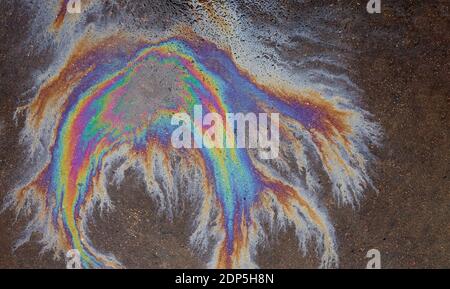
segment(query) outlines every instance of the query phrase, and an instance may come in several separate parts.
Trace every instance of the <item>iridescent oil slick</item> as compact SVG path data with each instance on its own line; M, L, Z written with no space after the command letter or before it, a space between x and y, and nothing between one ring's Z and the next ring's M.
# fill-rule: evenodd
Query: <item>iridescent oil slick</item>
M265 229L290 227L295 230L301 250L306 250L308 242L315 242L322 267L338 266L337 242L332 223L317 196L324 190L318 180L319 173L327 177L331 185L329 191L341 204L357 204L365 189L372 186L367 170L372 157L368 148L369 142L377 143L378 127L369 121L365 111L352 104L350 100L337 97L331 98L313 87L290 86L276 80L269 82L260 80L248 65L239 65L232 43L223 44L221 40L181 25L166 36L151 37L142 32L128 31L129 27L116 24L119 29L105 29L100 33L92 28L79 31L72 45L55 64L29 104L18 110L25 112L24 135L30 146L30 156L42 145L48 156L29 180L25 180L9 194L8 204L20 211L31 207L37 209L19 243L28 240L33 231L41 233L44 249L60 255L71 249L78 249L84 268L112 268L125 266L110 253L98 251L90 240L88 232L93 210L112 207L108 192L109 177L121 182L125 170L131 168L140 172L148 194L169 216L173 216L180 198L194 198L199 200L190 241L192 247L209 258L207 266L217 268L254 268L258 247L267 240L267 234L276 234L277 230ZM208 113L216 113L225 118L228 113L277 113L279 117L279 153L275 159L262 159L255 148L221 148L177 149L171 145L171 135L175 128L171 123L172 115L179 113L193 114L198 104ZM64 13L60 11L49 23L49 38L59 42L67 36ZM214 15L218 34L237 33L233 23L223 24L219 15ZM207 127L201 126L195 128L200 135ZM211 17L211 9L206 9L206 17Z

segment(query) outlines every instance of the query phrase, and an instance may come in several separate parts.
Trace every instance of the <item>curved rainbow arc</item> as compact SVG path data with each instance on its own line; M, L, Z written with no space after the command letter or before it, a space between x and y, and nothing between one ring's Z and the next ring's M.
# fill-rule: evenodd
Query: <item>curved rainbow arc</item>
M58 97L43 98L52 93L43 87L30 106L27 118L28 128L43 124L35 119L46 119L45 113L50 106L57 107L58 122L53 126L54 142L49 145L50 160L28 184L15 191L15 203L20 208L28 197L41 200L40 213L28 231L42 231L55 251L79 249L84 267L116 267L122 265L114 257L97 252L86 234L87 219L96 203L110 205L105 182L107 164L119 156L127 159L122 170L128 167L141 168L150 194L159 194L160 198L167 199L174 194L183 195L182 189L176 187L174 179L191 174L193 163L200 167L203 179L190 180L203 184L201 209L191 241L195 246L204 247L203 242L215 242L209 265L220 268L241 267L257 267L253 260L259 243L264 233L262 221L277 213L279 220L268 221L294 225L302 247L312 236L316 237L323 267L337 263L335 239L332 227L313 196L317 183L312 173L305 173L306 182L302 180L298 171L287 172L288 177L278 173L271 163L262 161L250 149L210 149L176 150L170 146L170 116L178 112L192 112L194 105L201 104L209 112L218 112L224 119L227 112L278 112L281 116L281 137L292 152L284 152L278 161L281 167L292 157L299 171L310 154L319 155L324 171L332 181L339 178L344 181L348 191L334 192L350 204L371 181L366 175L365 144L362 136L376 136L376 127L365 120L364 112L357 109L345 109L313 92L296 94L260 85L250 76L238 68L229 55L212 44L195 39L174 38L154 44L143 42L121 49L121 39L109 38L82 54L73 56L60 73L79 67L80 76L67 83L66 79L56 78L44 85L68 92L62 106L57 106ZM140 75L148 75L147 65L163 67L177 74L172 84L180 93L172 99L150 94L158 105L139 103L147 108L138 115L132 115L136 107L128 101L130 97L138 98L143 96L130 95L132 81ZM181 157L185 166L171 167L170 159L175 155ZM165 184L155 189L156 175L164 178ZM194 134L201 137L204 127L195 127ZM298 136L298 131L307 136L301 141ZM361 122L356 127L352 123L355 119ZM37 140L42 136L29 134ZM209 224L217 222L214 228Z

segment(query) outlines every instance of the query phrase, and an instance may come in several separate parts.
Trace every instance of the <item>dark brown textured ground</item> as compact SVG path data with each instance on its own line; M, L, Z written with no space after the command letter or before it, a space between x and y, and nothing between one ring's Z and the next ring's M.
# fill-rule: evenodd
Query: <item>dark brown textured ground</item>
M362 105L371 112L384 131L383 146L375 151L380 161L374 165L378 175L374 177L379 193L369 192L360 206L354 211L350 208L336 208L330 212L330 218L335 226L339 247L340 267L363 268L367 262L366 253L371 247L380 250L383 268L429 268L450 267L450 67L450 14L448 2L428 1L418 5L415 1L384 1L382 15L369 15L365 10L365 1L333 1L338 16L341 10L343 16L328 23L336 35L354 48L356 56L350 64L351 78L363 90ZM180 268L203 267L206 262L188 249L189 224L183 221L189 213L188 208L172 223L155 213L156 209L135 177L131 174L119 189L110 188L116 211L102 218L96 217L96 223L91 226L92 239L100 251L111 252L128 267ZM28 32L28 16L20 9L7 1L0 4L0 146L0 198L19 180L23 149L17 142L21 124L13 121L14 109L30 95L23 94L32 86L31 73L48 65L52 53L30 54L33 49L20 45ZM16 222L12 212L8 211L0 215L0 268L17 268L64 267L64 261L54 261L49 253L39 257L40 245L31 241L12 253L12 247L23 229L24 221L20 219ZM262 267L281 268L314 267L318 266L317 256L299 254L296 238L291 231L281 235L272 245L261 250L256 262ZM331 6L327 1L310 1L303 13Z

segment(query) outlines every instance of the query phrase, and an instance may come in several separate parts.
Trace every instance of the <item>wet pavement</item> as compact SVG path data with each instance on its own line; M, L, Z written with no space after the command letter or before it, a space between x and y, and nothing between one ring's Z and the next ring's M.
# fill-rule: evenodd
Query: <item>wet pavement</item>
M365 10L365 1L307 1L297 4L287 1L286 7L272 13L282 13L286 8L285 22L270 21L270 8L252 15L252 20L262 30L270 26L272 30L281 31L305 27L319 34L324 42L302 45L302 39L291 39L290 46L267 43L271 38L260 37L269 46L274 45L283 61L296 63L303 57L325 52L345 59L346 68L334 67L338 73L342 70L360 90L359 105L371 113L375 122L381 126L383 137L380 147L371 147L378 160L371 167L371 176L378 191L368 190L357 208L332 204L327 208L336 233L340 268L364 268L368 260L365 255L373 247L381 251L381 262L383 268L448 268L450 264L450 138L450 81L450 35L448 31L450 20L449 4L441 1L418 4L414 1L397 1L384 4L381 15L370 15ZM145 187L137 174L131 171L126 174L124 182L118 187L111 186L108 191L115 206L114 212L100 216L96 210L89 232L92 242L101 252L112 252L127 268L203 268L209 257L196 254L189 245L190 227L189 219L193 217L193 209L188 204L170 223L165 215L159 215L157 206L144 193ZM1 36L0 51L0 187L1 199L21 180L26 170L23 166L27 147L19 142L19 134L24 124L23 117L14 118L15 110L33 96L34 76L46 70L55 56L55 50L33 48L38 43L27 42L34 17L30 11L13 1L2 1L0 5ZM13 247L27 223L27 217L16 218L13 210L6 210L0 217L0 268L65 268L64 260L54 260L52 253L40 254L39 236L35 234L30 241L13 251ZM259 252L255 261L261 268L290 268L317 267L320 262L312 249L305 256L299 251L296 237L292 229L274 236ZM136 10L136 20L152 14L142 7ZM187 16L171 15L180 19ZM306 68L299 64L297 70Z

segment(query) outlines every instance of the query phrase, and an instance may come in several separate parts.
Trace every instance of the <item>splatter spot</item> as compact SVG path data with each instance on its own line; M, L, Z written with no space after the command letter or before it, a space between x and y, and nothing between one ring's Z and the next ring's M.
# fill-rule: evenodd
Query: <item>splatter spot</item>
M342 204L356 204L366 188L372 186L367 171L371 157L368 147L369 140L376 143L378 136L377 126L369 121L365 111L340 98L330 98L313 89L303 90L282 85L262 83L250 73L239 67L230 51L192 33L156 41L117 32L103 37L83 36L51 77L41 85L38 93L25 108L27 112L23 134L30 138L30 156L44 139L48 158L29 181L15 189L7 202L19 211L32 207L37 210L18 245L28 240L33 232L42 233L45 250L52 250L58 255L72 249L80 250L83 267L103 268L124 266L111 254L98 251L90 241L88 234L89 219L95 207L106 208L111 206L107 186L110 174L119 184L125 170L132 168L142 173L148 195L171 217L178 208L179 200L185 198L199 200L191 238L191 245L211 258L208 266L219 268L254 268L258 246L267 239L264 223L275 229L293 226L301 249L306 250L308 241L315 242L322 267L337 266L338 258L334 230L323 207L319 203L317 195L323 188L318 180L320 173L328 178L334 197ZM172 131L171 118L175 113L184 112L191 114L195 105L202 105L206 112L216 112L225 119L226 112L280 113L280 155L272 160L259 159L256 149L174 149L170 141ZM60 11L54 25L60 26L65 16ZM197 127L196 134L201 134L205 127ZM222 22L222 30L229 29ZM119 168L111 170L119 162Z

